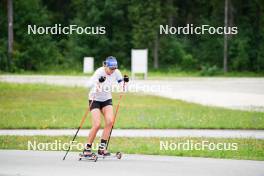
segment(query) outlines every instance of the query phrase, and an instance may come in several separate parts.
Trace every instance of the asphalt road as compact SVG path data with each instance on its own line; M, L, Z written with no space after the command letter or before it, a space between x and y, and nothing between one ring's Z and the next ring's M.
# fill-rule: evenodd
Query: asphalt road
M100 159L96 162L86 161L78 161L78 153L69 153L68 158L64 161L61 160L65 152L50 152L28 151L6 150L0 150L0 176L57 176L61 175L66 176L94 175L99 176L116 176L120 175L133 176L137 175L148 176L173 176L177 175L186 176L224 176L264 176L264 161L237 160L221 159L198 158L186 157L149 156L145 155L124 155L122 160L112 159Z
M212 106L216 106L234 109L264 111L264 78L173 78L169 80L131 80L129 84L130 90L132 92L142 92L148 94L161 96L169 98L176 99ZM0 75L0 81L4 82L21 83L39 83L55 85L86 87L90 77L80 76L54 76L32 75Z

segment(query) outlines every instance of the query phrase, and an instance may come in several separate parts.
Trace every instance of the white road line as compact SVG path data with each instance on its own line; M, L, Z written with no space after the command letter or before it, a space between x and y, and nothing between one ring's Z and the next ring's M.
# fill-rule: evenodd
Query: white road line
M202 130L196 129L169 129L165 130L155 129L114 129L112 135L112 136L117 137L204 137L227 138L249 138L264 139L264 130L218 130L200 129ZM77 129L59 129L37 130L30 130L18 129L16 130L0 130L0 135L14 135L25 136L44 135L49 136L74 135ZM79 132L78 136L87 136L90 130L81 129ZM97 135L101 136L103 130L100 130Z

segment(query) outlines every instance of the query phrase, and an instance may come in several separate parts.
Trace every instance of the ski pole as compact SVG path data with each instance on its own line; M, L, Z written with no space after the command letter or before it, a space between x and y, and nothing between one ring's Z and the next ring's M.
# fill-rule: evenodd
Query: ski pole
M121 94L119 98L119 101L115 112L113 124L110 132L109 137L107 141L106 150L107 150L109 142L111 138L112 131L114 127L115 122L119 108L122 98L124 94ZM125 90L125 83L128 82L128 78L127 76L127 81L124 81L123 86L123 93Z
M90 104L90 105L86 110L84 116L82 118L80 125L77 130L68 148L65 155L64 155L63 159L64 161L71 147L72 142L74 141L79 131L82 127L86 119L86 118L88 115L90 111L90 109L93 103L94 99L93 97L93 99Z
M82 118L80 125L77 130L69 146L68 150L67 150L65 155L64 155L63 159L64 161L71 147L72 142L74 141L79 131L82 127L85 121L87 116L88 116L89 113L95 98L95 93L93 97L93 98L89 106L89 108L87 108L83 117ZM105 81L105 77L101 77L100 79L99 77L99 83L101 83ZM97 92L97 87L96 89L96 94Z

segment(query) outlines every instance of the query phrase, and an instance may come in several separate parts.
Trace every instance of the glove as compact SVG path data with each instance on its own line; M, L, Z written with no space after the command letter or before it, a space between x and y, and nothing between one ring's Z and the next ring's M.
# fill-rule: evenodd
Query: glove
M129 78L128 75L124 75L124 82L129 82Z
M99 82L102 83L106 80L106 77L102 76L99 78Z

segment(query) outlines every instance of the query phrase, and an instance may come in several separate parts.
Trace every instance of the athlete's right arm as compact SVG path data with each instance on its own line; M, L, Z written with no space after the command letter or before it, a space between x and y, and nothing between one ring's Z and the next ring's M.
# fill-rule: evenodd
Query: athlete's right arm
M89 81L87 85L88 88L92 88L92 87L96 86L99 81L100 75L100 71L101 70L97 69L92 76Z

